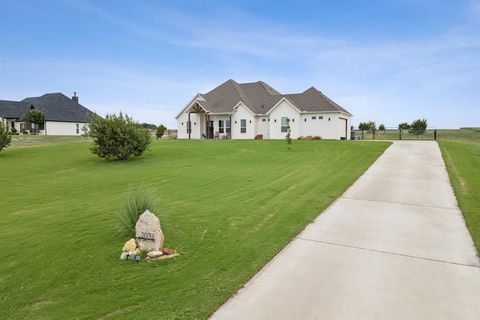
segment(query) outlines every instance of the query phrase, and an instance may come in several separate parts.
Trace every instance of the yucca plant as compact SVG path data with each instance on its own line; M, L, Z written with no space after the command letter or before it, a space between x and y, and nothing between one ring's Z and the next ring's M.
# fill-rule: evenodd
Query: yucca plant
M118 231L122 236L135 237L135 226L138 220L139 216L147 210L154 212L156 211L156 199L152 191L143 185L136 188L130 188L128 194L118 218Z

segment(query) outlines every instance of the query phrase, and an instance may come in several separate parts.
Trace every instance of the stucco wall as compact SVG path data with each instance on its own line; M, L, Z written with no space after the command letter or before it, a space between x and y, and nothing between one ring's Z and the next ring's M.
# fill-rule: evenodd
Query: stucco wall
M284 100L270 113L270 120L269 124L270 132L270 139L285 139L287 132L281 132L281 118L286 117L290 119L291 136L293 140L300 136L300 113L294 109L290 103Z
M205 123L204 114L196 113L191 113L190 116L192 133L191 131L191 139L200 139L202 134L205 130ZM177 130L178 128L177 137L179 139L188 139L187 125L188 119L188 113L182 113L177 120Z
M232 117L232 139L254 139L255 135L255 118L253 114L242 104L240 104L237 109L233 112ZM247 127L246 133L241 133L241 119L246 119L246 129Z
M83 128L86 124L87 123L66 122L46 121L45 125L45 129L47 129L42 132L47 135L62 135L79 136L83 134L84 133ZM79 131L77 134L76 130L76 127L77 123L79 126Z

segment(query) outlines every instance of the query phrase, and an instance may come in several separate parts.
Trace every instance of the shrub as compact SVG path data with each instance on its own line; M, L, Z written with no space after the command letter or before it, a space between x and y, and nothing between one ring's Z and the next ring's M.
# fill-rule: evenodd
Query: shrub
M323 139L319 136L314 136L313 135L312 140L321 140Z
M165 132L167 128L162 124L160 126L156 128L156 135L157 139L161 138L164 134L164 132Z
M144 185L140 185L139 187L129 190L127 197L124 202L123 207L118 217L117 224L118 222L117 229L118 233L122 236L135 237L135 226L138 220L139 216L147 210L154 212L156 211L156 202L154 194L151 190L147 189Z
M128 160L132 157L137 157L142 155L148 149L151 142L151 137L148 129L145 129L140 126L129 117L120 113L118 116L114 114L108 115L104 119L98 116L90 120L89 127L89 136L93 139L93 143L90 149L95 154L102 158L108 159L113 158L120 160Z
M11 134L10 132L3 122L3 121L0 120L0 151L1 151L7 147L10 144L11 140Z
M385 124L380 124L378 128L378 130L382 131L386 131L386 129L384 125Z

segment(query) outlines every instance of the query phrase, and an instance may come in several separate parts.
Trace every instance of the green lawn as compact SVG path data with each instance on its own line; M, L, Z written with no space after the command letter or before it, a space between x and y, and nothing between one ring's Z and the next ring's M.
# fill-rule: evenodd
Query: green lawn
M295 141L289 150L284 141L154 141L151 151L141 158L128 162L110 162L99 159L88 152L88 142L77 142L26 148L12 147L0 153L0 213L2 256L0 267L0 314L3 319L110 319L114 318L149 319L204 319L227 299L365 171L389 144L380 142L316 141ZM115 235L115 218L130 187L142 183L151 188L158 198L161 209L158 213L166 236L166 246L178 250L182 256L170 260L158 261L125 262L118 259L125 239Z
M439 143L456 196L466 221L467 226L470 231L478 252L480 253L480 159L480 143L440 140ZM453 138L460 140L461 136L457 133ZM466 138L471 140L471 135Z

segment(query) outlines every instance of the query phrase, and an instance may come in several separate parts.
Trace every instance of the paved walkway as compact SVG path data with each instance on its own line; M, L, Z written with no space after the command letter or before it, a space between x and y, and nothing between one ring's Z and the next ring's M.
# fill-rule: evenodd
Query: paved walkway
M213 315L211 319L343 319L480 319L480 263L453 193L437 142L398 142L393 144L362 177L255 276L252 280Z

